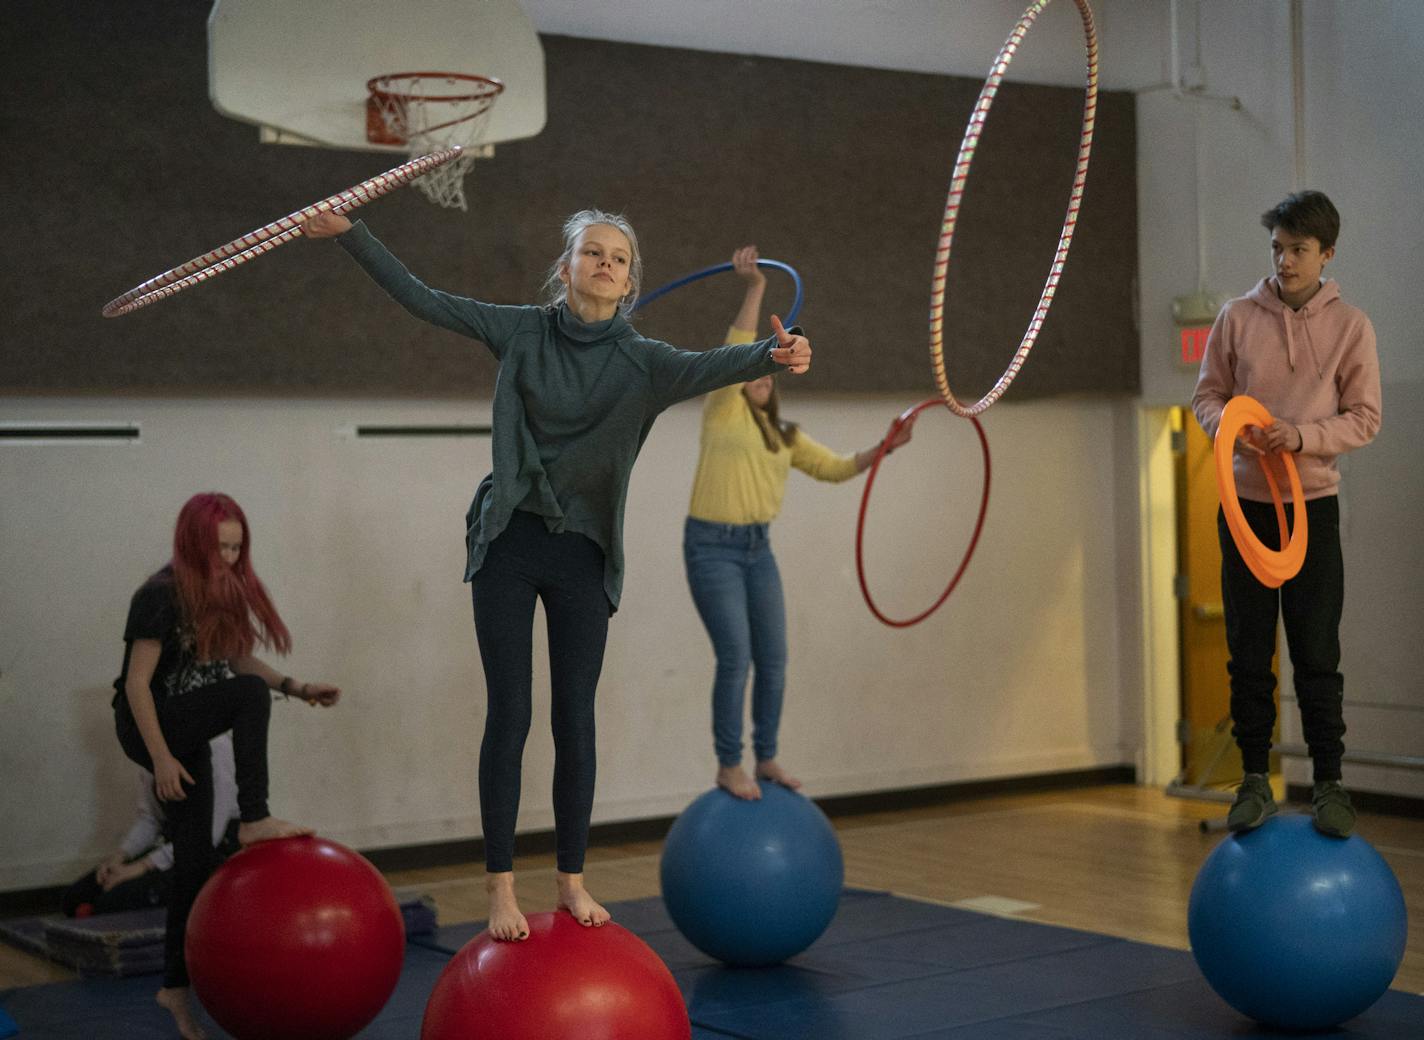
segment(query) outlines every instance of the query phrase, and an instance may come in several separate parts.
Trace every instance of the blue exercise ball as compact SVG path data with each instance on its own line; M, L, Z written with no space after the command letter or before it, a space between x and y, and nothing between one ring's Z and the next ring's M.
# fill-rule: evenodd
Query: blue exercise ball
M1274 817L1255 830L1227 837L1214 849L1199 871L1190 896L1188 922L1192 952L1206 981L1230 1006L1261 1023L1282 1028L1310 1030L1333 1027L1367 1010L1389 987L1403 958L1408 919L1400 884L1383 858L1362 838L1335 839L1316 832L1309 816L1293 814Z
M730 965L748 967L778 964L805 949L821 935L836 913L844 876L842 853L830 821L812 801L780 785L762 781L760 800L743 800L717 788L700 796L676 819L665 840L660 867L662 895L669 914L679 931L699 950Z

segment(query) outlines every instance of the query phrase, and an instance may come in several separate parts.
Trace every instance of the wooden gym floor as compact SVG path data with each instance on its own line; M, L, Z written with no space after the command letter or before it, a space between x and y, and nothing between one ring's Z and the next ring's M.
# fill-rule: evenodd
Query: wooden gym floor
M1033 905L1015 916L1181 949L1187 948L1186 904L1197 869L1221 835L1200 833L1198 821L1223 815L1224 804L1172 798L1153 788L1113 785L1043 793L987 796L916 809L842 816L834 820L844 852L847 884L944 904L990 896ZM1386 858L1402 885L1410 918L1408 947L1393 988L1424 994L1424 820L1362 813L1357 830ZM594 847L590 852L585 875L592 892L606 902L657 895L659 842L644 841ZM418 889L435 897L442 925L485 917L481 865L459 865L388 873L393 887ZM528 912L554 908L554 869L552 855L523 857L517 863L521 903ZM69 971L10 947L0 945L0 988L73 978Z

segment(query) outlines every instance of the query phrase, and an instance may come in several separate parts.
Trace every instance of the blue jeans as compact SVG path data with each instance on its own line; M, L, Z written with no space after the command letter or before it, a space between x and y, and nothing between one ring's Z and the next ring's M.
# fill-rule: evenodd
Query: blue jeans
M716 660L712 718L715 751L720 766L732 766L741 763L744 698L749 669L755 667L752 698L753 746L757 760L776 758L787 654L784 600L780 576L769 542L768 524L739 525L712 523L688 517L684 534L684 557L691 594L713 644Z

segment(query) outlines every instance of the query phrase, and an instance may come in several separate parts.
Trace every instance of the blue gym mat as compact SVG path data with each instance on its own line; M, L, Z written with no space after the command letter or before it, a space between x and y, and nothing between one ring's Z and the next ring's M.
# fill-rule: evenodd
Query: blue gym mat
M1279 1040L1284 1034L1258 1028L1221 1002L1201 978L1189 953L1077 930L991 916L872 892L846 890L835 920L816 944L784 965L767 969L730 969L717 964L680 938L658 898L611 905L616 921L643 937L669 964L689 1004L694 1040L1218 1040ZM153 1001L153 977L59 983L0 992L0 1004L19 1025L18 1040L170 1040L171 1027ZM416 1040L425 1002L446 959L482 929L469 922L411 938L399 987L380 1016L360 1036L361 1040ZM1373 1008L1340 1029L1311 1037L1390 1040L1424 1036L1424 998L1390 990ZM227 1036L210 1025L213 1037Z
M163 943L166 911L162 906L77 918L51 914L0 921L0 940L75 970L82 977L106 976L117 977L162 973L164 952ZM438 924L433 899L412 890L396 894L407 937L432 932Z

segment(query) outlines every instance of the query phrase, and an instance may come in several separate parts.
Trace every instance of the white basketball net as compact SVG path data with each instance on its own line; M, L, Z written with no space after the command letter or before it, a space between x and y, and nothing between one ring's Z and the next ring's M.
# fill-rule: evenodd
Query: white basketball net
M447 208L467 209L463 180L481 149L477 147L488 120L488 114L504 85L495 80L442 73L401 73L375 78L369 84L371 97L390 137L404 144L412 158L460 144L464 154L412 182L430 201Z

